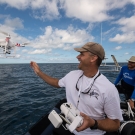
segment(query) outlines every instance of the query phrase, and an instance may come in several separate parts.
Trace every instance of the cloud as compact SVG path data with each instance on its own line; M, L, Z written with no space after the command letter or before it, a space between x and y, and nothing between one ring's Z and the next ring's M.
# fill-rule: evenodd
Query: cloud
M0 14L0 19L4 19L8 17L10 17L10 15L6 15Z
M125 5L130 4L135 4L135 2L132 1L134 0L122 0L124 1L118 0L112 0L114 1L108 0L73 0L60 0L62 9L64 10L67 17L71 18L75 18L83 21L84 22L98 22L107 21L111 19L114 19L114 17L109 15L109 12L114 10L116 9L120 9L124 7Z
M29 51L27 49L23 49L22 51L23 53L27 53Z
M125 55L128 55L130 53L126 52Z
M23 23L23 21L19 18L10 19L12 18L6 18L5 21L5 25L11 27L15 29L20 29L24 28Z
M76 29L71 26L70 26L66 29L62 29L54 28L50 26L46 26L44 31L44 35L41 35L36 38L33 42L33 47L36 48L56 48L54 49L60 48L64 50L70 50L74 47L77 47L83 44L88 41L93 41L94 39L94 37L90 35L89 34L85 29Z
M47 19L51 20L56 19L59 17L59 13L57 5L57 0L52 0L50 1L46 0L42 0L38 1L40 0L34 0L36 1L32 1L31 4L31 5L34 10L33 11L33 16L37 19L43 20L43 21Z
M41 50L36 49L36 50L28 52L28 54L44 54L52 52L51 51L51 49L39 49Z
M24 10L29 9L31 10L33 14L32 16L36 18L37 19L44 20L48 19L50 20L55 19L59 17L58 5L57 5L59 1L57 0L50 0L52 1L48 0L20 0L22 1L16 0L0 0L0 3L3 4L7 4L7 7L11 7L15 8L19 10Z
M135 15L127 18L124 17L115 22L115 24L119 25L120 26L119 29L119 34L116 34L115 37L109 39L110 41L120 43L131 43L135 42L135 37L134 39L135 35L135 25L134 21L135 19Z
M113 10L116 9L122 8L127 4L135 4L134 0L122 0L124 1L118 0L112 0L114 1L108 0L20 0L22 1L16 0L0 0L0 3L3 4L7 4L7 7L11 7L15 8L19 10L23 10L28 9L32 10L33 14L34 17L41 20L45 21L46 19L53 20L51 19L56 19L60 17L60 11L64 11L65 15L70 18L73 18L78 19L84 22L98 22L107 21L114 18L113 16L110 16L108 12Z
M16 54L15 57L16 58L20 58L22 56L20 54Z
M83 0L68 0L64 1L66 0L61 0L62 4L63 10L65 10L65 12L66 16L70 18L74 18L79 19L85 22L100 22L104 20L110 19L113 17L111 17L106 13L107 9L107 4L104 0L100 1L100 5L98 0L97 1Z
M135 32L130 32L128 33L118 34L113 38L108 39L112 42L125 43L131 43L135 42L135 37L134 39L135 35Z
M8 31L8 34L12 35L10 34L15 35L15 33L13 31L20 29L23 29L24 27L23 22L24 21L17 17L15 18L13 18L9 15L1 15L0 13L0 18L3 22L3 25L1 22L0 27L0 31L6 32L7 33ZM5 35L2 35L2 37L5 37Z
M33 0L20 0L22 1L18 0L11 0L13 1L9 0L0 0L0 3L3 4L7 4L7 7L10 7L8 6L21 10L28 8L29 8L30 2Z
M115 47L115 50L119 50L122 49L122 46L119 46Z
M0 54L0 58L5 58L5 55L4 54Z
M122 18L117 21L116 20L116 24L120 25L121 26L120 30L123 32L127 32L135 30L135 25L134 21L135 19L135 15L133 16L132 16L128 18L122 17L124 18Z

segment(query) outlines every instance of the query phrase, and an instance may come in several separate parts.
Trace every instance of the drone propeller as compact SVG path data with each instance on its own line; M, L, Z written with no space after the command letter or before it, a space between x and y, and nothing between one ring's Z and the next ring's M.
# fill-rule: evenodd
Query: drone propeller
M29 43L24 43L21 45L27 45L31 43Z

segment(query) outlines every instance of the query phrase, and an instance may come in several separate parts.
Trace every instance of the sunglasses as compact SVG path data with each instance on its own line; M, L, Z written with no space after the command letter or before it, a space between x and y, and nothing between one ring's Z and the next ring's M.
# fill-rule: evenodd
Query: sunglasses
M95 80L101 75L100 71L99 73L94 79L91 85L91 87L86 89L88 91L84 92L82 92L80 93L87 94L89 93L91 89L94 84ZM83 77L83 73L78 79L77 83L76 84L76 90L79 91L79 88L77 87L79 80Z

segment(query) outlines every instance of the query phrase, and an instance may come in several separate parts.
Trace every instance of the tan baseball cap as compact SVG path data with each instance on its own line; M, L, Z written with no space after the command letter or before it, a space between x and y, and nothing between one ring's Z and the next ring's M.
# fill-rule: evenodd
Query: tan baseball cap
M83 46L80 48L75 48L73 49L79 52L84 52L88 51L96 55L102 59L102 61L105 57L105 52L103 48L100 44L93 42L89 42L87 43Z

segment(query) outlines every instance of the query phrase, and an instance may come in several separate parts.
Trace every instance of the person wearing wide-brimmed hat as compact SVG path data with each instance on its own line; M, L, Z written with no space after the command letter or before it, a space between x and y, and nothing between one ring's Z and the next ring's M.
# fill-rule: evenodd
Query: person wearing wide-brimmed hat
M129 100L130 105L132 109L135 109L134 100L135 102L135 56L133 56L128 60L128 64L127 65L122 67L120 72L114 84L115 84L119 92L120 93L124 93L126 95L126 99ZM120 82L121 80L121 85L116 85Z
M42 72L39 67L35 62L31 62L31 66L34 70L36 74L40 77L47 83L53 86L59 88L64 86L66 90L66 94L67 102L72 104L81 112L80 114L83 118L83 122L81 126L77 128L74 132L75 135L102 135L107 131L111 132L112 131L116 131L119 129L120 125L120 121L123 120L121 111L120 106L119 96L118 92L116 88L104 75L99 72L99 67L101 63L105 56L105 52L103 48L100 44L93 42L88 42L80 48L75 48L75 50L80 53L77 57L79 64L78 66L79 70L75 70L70 72L60 79L53 78ZM60 132L65 131L62 135L71 135L71 133L67 131L66 131L61 125L62 129L55 129L56 134ZM68 132L67 134L65 133Z

